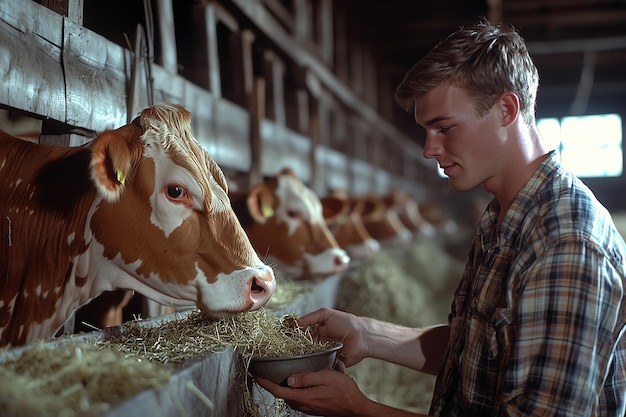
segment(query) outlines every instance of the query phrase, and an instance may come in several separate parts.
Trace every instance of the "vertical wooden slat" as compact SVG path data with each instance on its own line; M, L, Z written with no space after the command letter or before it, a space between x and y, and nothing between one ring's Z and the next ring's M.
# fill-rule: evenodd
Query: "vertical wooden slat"
M294 0L295 29L295 39L303 45L310 41L311 33L311 24L310 20L312 15L309 10L308 0Z
M334 28L334 66L337 77L347 83L349 76L349 66L348 45L346 24L345 5L342 3L335 3L335 13L334 17L335 23Z
M314 100L311 107L309 134L311 142L311 147L309 155L309 164L311 168L311 173L310 188L319 195L324 195L325 193L323 189L324 184L323 181L323 173L319 168L319 164L317 158L317 152L320 142L321 129L320 120L320 100Z
M291 65L288 69L289 79L290 83L285 88L286 113L287 119L287 126L302 134L308 134L309 124L309 91L307 90L306 79L309 71L306 67Z
M256 77L253 79L252 90L249 96L249 102L248 109L250 120L250 133L249 142L251 150L250 157L250 169L248 179L248 183L243 186L249 189L253 185L261 182L263 178L262 166L261 131L261 124L265 116L265 80L261 77Z
M270 51L264 52L264 60L267 88L269 93L266 98L267 100L267 116L275 121L279 126L285 126L286 120L284 94L284 64L276 54Z
M214 94L216 98L222 96L220 71L218 50L217 27L217 15L215 6L213 3L209 3L205 8L205 18L208 53L208 68L209 90Z
M232 65L232 78L234 81L232 87L234 101L238 103L246 103L252 91L254 79L253 68L252 46L255 38L253 33L249 29L245 29L235 33L231 37L231 51L232 57L231 61Z
M146 75L146 46L143 28L140 24L136 26L135 37L133 48L134 52L131 71L130 91L128 97L127 123L129 123L138 115L141 110L149 105L149 101L147 89L148 87L148 81Z
M158 22L159 35L161 43L160 60L159 64L167 71L174 74L177 73L177 56L175 32L174 15L173 11L172 0L157 0Z
M333 66L333 61L334 51L333 46L334 28L332 0L321 0L319 6L319 13L320 19L319 23L320 29L320 43L321 55L324 62L331 67Z
M364 88L364 59L363 46L361 42L354 40L350 44L349 57L350 55L349 69L350 85L355 92L359 95L363 94Z
M377 75L378 67L377 63L370 50L365 50L363 54L363 84L368 87L362 89L366 102L372 109L377 110L379 106L378 99L378 79Z

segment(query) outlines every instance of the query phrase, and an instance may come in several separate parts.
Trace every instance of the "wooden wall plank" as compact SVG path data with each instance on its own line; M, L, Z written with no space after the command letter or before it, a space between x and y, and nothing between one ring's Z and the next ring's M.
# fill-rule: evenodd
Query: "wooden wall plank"
M65 122L71 125L99 130L118 127L125 124L127 120L127 87L130 83L131 70L130 72L131 59L129 51L84 28L66 19L64 23L65 45L63 49L63 62L66 79L66 100L67 114Z
M33 1L0 0L0 104L73 126L98 131L123 125L146 105L130 100L133 54L128 50ZM392 177L366 161L367 154L348 156L332 148L333 143L317 143L334 132L325 127L321 136L312 141L312 131L293 132L285 125L284 102L277 106L277 122L258 119L261 148L260 162L262 175L272 175L289 165L304 182L313 181L322 193L329 184L350 185L349 191L356 193L373 192L388 186ZM156 64L152 66L154 102L169 101L180 103L192 111L195 136L222 167L250 173L252 159L250 143L251 133L250 113L246 107L222 99L219 88L219 71L216 36L206 45L212 58L212 88L201 87ZM367 140L364 133L374 126L381 136L402 144L404 139L393 136L398 133L369 107L306 51L288 38L282 39L270 30L267 37L276 41L277 51L271 51L269 80L276 88L272 94L283 101L285 72L293 66L307 69L302 81L302 102L310 98L312 104L324 94L332 94L332 100L348 111L347 134L355 138L345 142L345 152L366 150ZM211 2L202 11L208 29L216 27L222 9ZM144 102L149 86L138 64L133 93ZM266 12L252 18L264 30L268 17ZM302 118L301 128L311 128L317 121ZM419 157L421 153L409 145L405 154ZM333 177L327 177L325 164L335 167ZM417 164L415 160L408 157L403 165ZM304 105L302 111L313 112L312 108ZM332 161L326 162L323 155L331 155ZM323 124L327 125L331 118L325 116ZM228 20L229 29L235 23ZM412 189L418 184L406 184ZM342 173L342 165L349 174ZM252 49L248 43L244 49ZM239 5L241 0L232 0Z
M65 120L65 94L64 77L61 65L61 54L63 17L52 11L34 2L19 2L8 0L0 0L0 103L21 110L58 120Z

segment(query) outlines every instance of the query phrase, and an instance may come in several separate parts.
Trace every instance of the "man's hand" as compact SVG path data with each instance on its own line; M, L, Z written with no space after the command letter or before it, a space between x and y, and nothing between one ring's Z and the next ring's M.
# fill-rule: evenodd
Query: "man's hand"
M323 370L318 372L294 374L288 378L288 387L284 387L262 378L256 378L257 383L276 397L285 399L286 403L292 408L313 415L352 416L367 416L368 405L373 403L360 390L352 378L337 370Z

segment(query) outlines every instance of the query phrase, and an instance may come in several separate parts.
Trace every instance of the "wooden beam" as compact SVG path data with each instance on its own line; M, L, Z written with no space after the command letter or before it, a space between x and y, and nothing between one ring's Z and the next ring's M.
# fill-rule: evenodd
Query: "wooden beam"
M591 52L626 49L626 36L613 36L615 37L595 38L590 38L573 40L534 42L527 43L528 50L533 55L559 54L563 53L582 52L588 51Z

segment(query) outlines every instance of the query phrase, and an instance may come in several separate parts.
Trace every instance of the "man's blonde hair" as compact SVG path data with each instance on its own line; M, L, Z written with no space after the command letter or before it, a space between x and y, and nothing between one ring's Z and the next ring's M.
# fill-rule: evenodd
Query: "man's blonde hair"
M500 95L506 92L513 92L520 98L520 111L525 122L530 125L535 121L536 96L539 82L538 72L528 52L524 40L511 25L496 25L484 20L472 27L459 29L437 45L408 71L400 85L396 89L395 98L398 104L408 111L412 111L417 100L423 95L440 85L452 85L466 90L472 99L478 116L486 114Z

